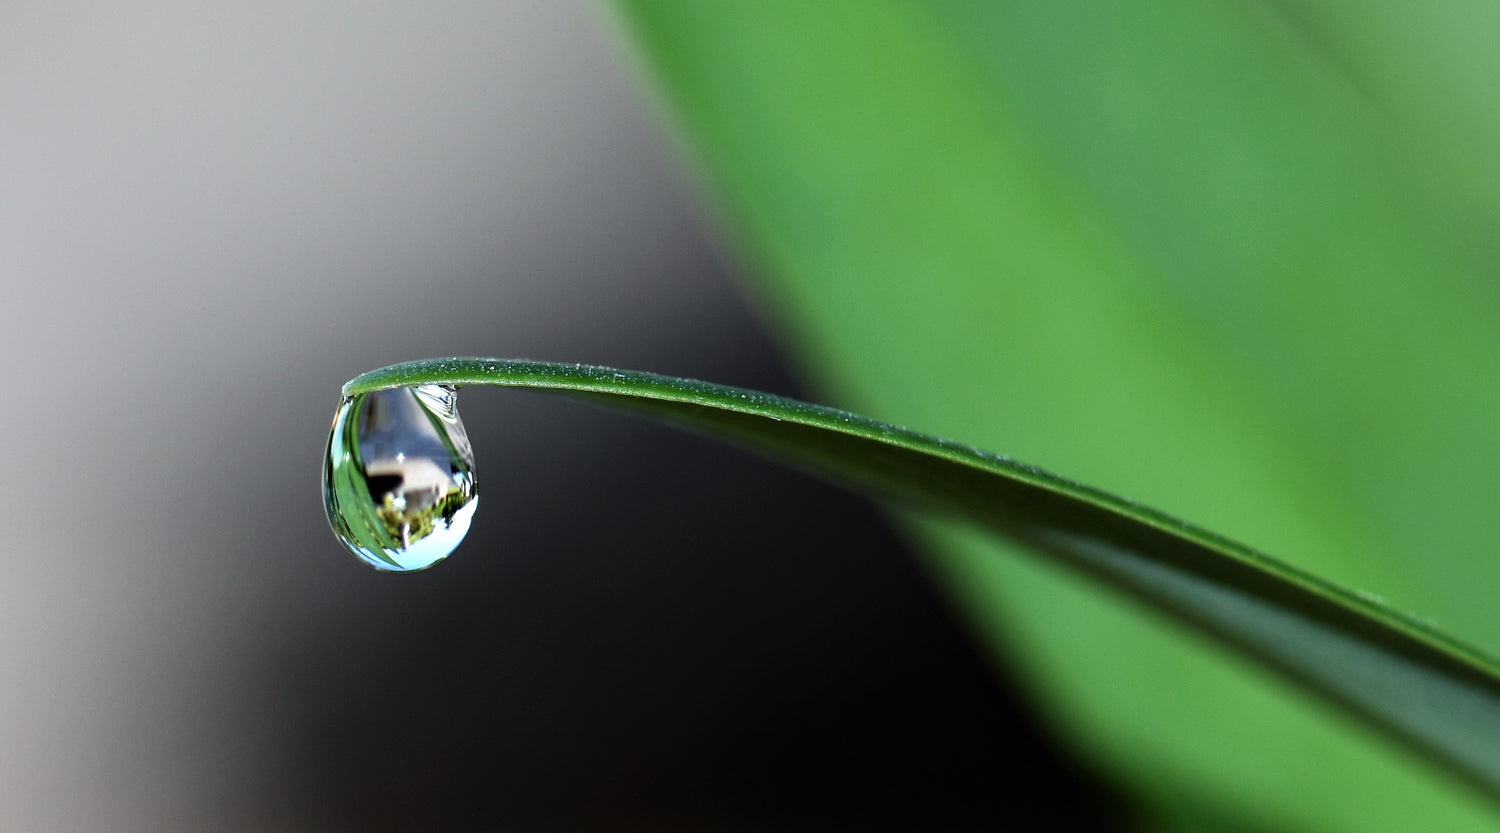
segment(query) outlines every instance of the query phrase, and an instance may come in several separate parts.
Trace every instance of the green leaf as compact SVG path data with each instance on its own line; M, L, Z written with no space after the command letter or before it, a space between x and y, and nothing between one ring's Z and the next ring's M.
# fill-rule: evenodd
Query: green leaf
M1351 592L1256 551L1146 507L971 446L943 440L839 410L754 391L665 376L600 367L479 358L450 358L400 364L363 374L343 386L346 397L386 388L426 384L507 386L567 394L731 440L836 481L970 520L1120 589L1254 657L1429 754L1494 797L1500 798L1500 666L1431 627L1365 595Z
M873 0L733 3L620 0L630 26L789 342L829 398L867 413L1009 450L1219 528L1347 585L1374 587L1491 650L1500 645L1500 560L1490 556L1500 535L1500 446L1492 437L1500 389L1500 302L1492 243L1500 234L1485 137L1496 136L1482 3L1444 1L1412 11L1395 4L1157 0L1115 4ZM926 522L934 565L995 648L1019 660L1036 695L1075 750L1118 774L1168 820L1213 829L1222 812L1276 830L1489 830L1494 816L1326 709L1314 708L1200 644L1047 568L1000 556L986 539Z

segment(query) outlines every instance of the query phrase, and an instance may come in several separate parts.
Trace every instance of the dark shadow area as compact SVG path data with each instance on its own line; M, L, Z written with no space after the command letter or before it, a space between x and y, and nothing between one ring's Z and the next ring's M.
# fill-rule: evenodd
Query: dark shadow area
M506 392L502 409L463 407L480 461L481 508L470 538L448 563L416 576L376 575L341 564L321 586L347 598L308 613L300 638L279 640L257 676L266 731L282 740L262 796L279 795L293 818L318 830L1104 830L1120 825L1120 803L1055 751L1007 686L966 641L906 548L875 508L859 498L709 441L565 401ZM787 379L764 359L734 375L737 383L787 392Z

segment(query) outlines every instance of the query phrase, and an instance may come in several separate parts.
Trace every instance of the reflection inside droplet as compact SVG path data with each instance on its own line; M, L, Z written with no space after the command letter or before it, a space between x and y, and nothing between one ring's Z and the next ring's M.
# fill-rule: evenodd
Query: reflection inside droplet
M352 552L376 569L400 572L422 570L446 558L466 535L478 502L472 449L456 409L456 390L446 386L426 385L418 387L382 390L345 399L335 416L324 462L324 499L328 517L337 537Z

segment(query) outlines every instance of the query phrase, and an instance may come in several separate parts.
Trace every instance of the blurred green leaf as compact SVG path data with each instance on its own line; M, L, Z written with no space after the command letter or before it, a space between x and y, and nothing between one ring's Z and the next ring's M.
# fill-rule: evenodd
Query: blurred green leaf
M1223 530L1345 584L1373 588L1493 650L1500 617L1488 590L1500 583L1500 560L1486 557L1500 534L1500 448L1489 435L1500 406L1500 281L1496 281L1497 192L1488 148L1500 122L1485 86L1494 54L1460 2L1402 12L1396 4L1342 4L1146 1L1125 4L870 0L734 3L620 0L630 29L695 148L729 223L797 353L831 396L881 418L999 447ZM1466 794L1328 709L1312 704L1165 624L962 531L925 523L937 569L996 647L1018 657L1075 749L1124 777L1168 823L1211 828L1224 815L1276 830L1484 830L1495 822ZM1442 45L1462 37L1457 61Z

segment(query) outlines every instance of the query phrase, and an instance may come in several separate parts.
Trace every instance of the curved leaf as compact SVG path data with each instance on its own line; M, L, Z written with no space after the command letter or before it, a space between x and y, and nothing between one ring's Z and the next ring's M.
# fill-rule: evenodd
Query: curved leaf
M866 413L995 446L1183 513L1349 586L1372 587L1498 653L1500 560L1489 555L1500 535L1500 446L1491 441L1500 398L1500 315L1493 272L1497 219L1474 153L1484 153L1488 15L1475 0L1423 4L1151 0L1126 4L887 0L729 3L617 0L625 32L703 180L703 191L805 381ZM995 540L934 520L914 528L929 564L978 635L1022 673L1032 699L1065 744L1129 791L1154 828L1454 833L1495 829L1493 809L1313 701L1292 695L1225 653Z
M362 374L344 385L344 396L417 384L494 385L555 392L638 413L740 444L830 479L969 519L1108 583L1237 648L1356 713L1446 765L1490 795L1500 799L1500 664L1370 596L1347 590L1252 549L1149 508L983 450L868 419L857 414L754 391L665 376L600 367L480 358L449 358L399 364Z

